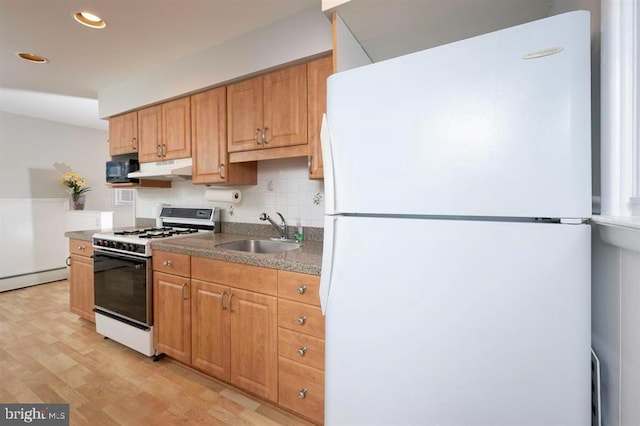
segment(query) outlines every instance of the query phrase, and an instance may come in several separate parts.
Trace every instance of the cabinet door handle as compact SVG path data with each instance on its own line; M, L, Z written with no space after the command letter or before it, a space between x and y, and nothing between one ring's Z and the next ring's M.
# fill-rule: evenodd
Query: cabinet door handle
M225 178L224 172L225 166L224 162L223 164L222 162L219 167L219 174L220 178Z
M132 140L132 149L136 150L137 148L137 138L133 137Z
M301 295L305 294L307 289L306 285L301 285L297 288L297 292L300 296Z
M232 306L232 299L234 295L232 294L234 293L230 293L228 303L229 308L231 313L234 313L235 311Z
M302 326L303 325L306 323L307 319L308 318L304 315L300 315L297 319L297 323Z
M307 351L307 347L305 345L297 350L297 352L300 357L304 357L305 356Z
M71 266L71 258L69 255L65 261L65 262L67 266Z
M262 139L264 145L268 144L267 137L267 135L268 127L264 127L264 129L262 131Z
M182 294L182 298L183 300L187 300L189 298L185 296L185 292L184 291L187 286L187 283L186 283L184 284L183 285L181 290Z
M161 151L162 157L166 157L167 153L166 144L162 144L162 148Z
M157 144L156 147L156 155L157 157L161 157L162 156L161 151L162 148L160 144Z
M307 397L306 396L308 392L306 388L304 388L299 391L297 396L298 396L299 399L303 399Z
M221 302L222 310L227 310L227 308L224 303L225 294L226 296L227 292L225 291L223 291L221 297Z
M260 129L258 128L256 128L255 135L254 135L257 145L261 145L259 137L260 133Z
M165 260L167 261L163 261L162 265L166 267L170 267L172 264L171 260Z
M308 168L309 174L312 174L312 165L313 157L311 154L308 158Z

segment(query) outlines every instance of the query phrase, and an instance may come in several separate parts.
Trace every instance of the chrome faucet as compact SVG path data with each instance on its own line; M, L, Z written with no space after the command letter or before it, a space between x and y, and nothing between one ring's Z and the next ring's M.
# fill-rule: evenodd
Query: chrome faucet
M284 218L281 213L277 212L276 213L280 218L282 222L280 225L276 223L265 213L261 213L259 217L260 220L264 221L266 220L270 222L274 228L276 228L280 234L280 240L287 240L288 231L288 227Z

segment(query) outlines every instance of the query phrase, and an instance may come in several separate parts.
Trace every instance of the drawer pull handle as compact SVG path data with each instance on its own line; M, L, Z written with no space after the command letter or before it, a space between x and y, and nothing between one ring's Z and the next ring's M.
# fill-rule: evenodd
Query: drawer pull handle
M297 318L297 323L302 326L303 325L306 323L307 319L308 318L304 315L302 315Z
M305 356L307 351L307 347L305 345L297 350L298 354L300 357L304 357Z
M78 246L77 249L81 251L84 251L85 249L85 247L83 246Z
M300 295L306 294L305 293L307 289L306 285L300 285L297 289L297 293Z
M307 392L308 392L306 388L302 388L298 393L298 397L299 399L303 399L306 398Z
M170 267L172 264L171 260L165 260L167 261L163 261L162 265L166 267Z

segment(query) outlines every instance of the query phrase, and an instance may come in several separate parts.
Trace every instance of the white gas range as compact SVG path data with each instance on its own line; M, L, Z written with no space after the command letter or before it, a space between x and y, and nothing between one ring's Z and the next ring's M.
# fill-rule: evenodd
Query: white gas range
M151 242L158 239L186 237L203 233L220 232L219 211L215 208L191 208L167 206L162 209L160 216L161 223L159 227L97 233L92 236L92 243L94 250L94 291L96 327L97 332L148 356L156 355L153 339L153 294Z
M121 253L147 257L151 257L151 250L150 245L153 240L187 236L193 234L209 232L220 232L219 210L215 208L191 208L167 206L162 208L160 215L161 226L157 227L141 228L97 233L92 236L92 244L95 249L111 252Z

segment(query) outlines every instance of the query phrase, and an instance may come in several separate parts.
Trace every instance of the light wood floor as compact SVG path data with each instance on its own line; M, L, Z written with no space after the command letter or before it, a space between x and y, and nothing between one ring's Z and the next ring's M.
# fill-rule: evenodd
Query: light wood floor
M283 411L247 396L176 362L165 359L157 363L141 354L97 334L93 324L83 320L68 311L69 285L66 280L48 284L0 293L0 403L70 403L70 425L169 425L173 424L232 425L307 425L310 424Z

